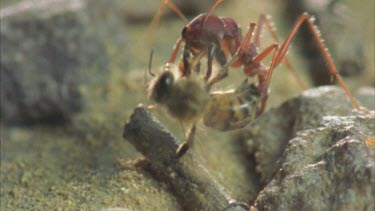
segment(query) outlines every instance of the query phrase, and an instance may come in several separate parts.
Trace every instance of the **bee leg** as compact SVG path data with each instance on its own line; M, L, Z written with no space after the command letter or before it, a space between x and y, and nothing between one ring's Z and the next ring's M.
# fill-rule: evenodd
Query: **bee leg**
M176 154L177 158L178 158L182 157L193 144L193 143L195 136L196 129L196 125L194 124L189 130L187 135L186 142L180 145L176 152Z
M147 110L151 110L150 111L158 108L158 104L152 104L154 105L150 105L146 106Z

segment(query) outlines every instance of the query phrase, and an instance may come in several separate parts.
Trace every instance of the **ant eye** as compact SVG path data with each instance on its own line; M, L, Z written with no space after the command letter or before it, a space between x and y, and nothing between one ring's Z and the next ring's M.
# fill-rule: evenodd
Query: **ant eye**
M185 26L182 30L181 36L183 37L181 38L185 38L187 33L187 27Z

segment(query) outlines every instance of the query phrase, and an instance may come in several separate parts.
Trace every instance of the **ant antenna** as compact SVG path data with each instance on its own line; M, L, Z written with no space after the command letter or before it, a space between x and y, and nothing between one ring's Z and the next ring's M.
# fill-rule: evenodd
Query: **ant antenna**
M167 0L166 3L169 7L171 9L184 21L185 25L188 25L189 24L189 20L185 17L181 11L174 3Z
M164 6L166 5L171 9L184 21L185 25L188 25L189 21L188 20L174 3L169 1L170 0L163 0L161 4L150 25L149 29L151 29L148 31L153 31L153 30L158 24L162 15L163 9L164 11Z
M156 77L155 76L154 72L153 74L151 70L153 55L153 49L151 49L150 53L149 62L148 69L149 70L145 71L144 80L144 84L147 85L147 73L151 75L152 77Z
M218 5L224 1L225 0L217 0L214 5L213 5L209 11L206 15L206 17L204 21L205 22L207 18L214 10Z

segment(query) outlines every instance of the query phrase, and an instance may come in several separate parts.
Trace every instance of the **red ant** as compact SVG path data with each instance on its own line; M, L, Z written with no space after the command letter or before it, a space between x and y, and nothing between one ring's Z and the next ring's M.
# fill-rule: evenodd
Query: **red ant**
M282 62L290 69L295 72L288 60L286 55L292 41L302 24L306 22L326 61L330 71L336 78L345 91L354 107L359 110L361 110L357 102L338 73L332 60L320 37L320 32L314 24L314 18L306 13L302 14L297 20L285 41L280 46L278 38L272 27L272 22L267 16L262 14L258 20L258 24L250 23L249 29L245 37L242 36L240 28L233 18L225 17L219 17L210 13L224 0L217 0L208 13L199 15L189 22L187 20L182 13L173 3L168 0L163 0L161 5L154 19L153 24L157 23L159 19L164 6L167 5L182 18L183 18L186 24L182 31L181 36L178 40L169 61L170 63L174 63L179 49L182 43L184 43L182 58L180 62L179 69L182 75L188 77L191 73L191 64L195 64L203 56L207 56L207 70L204 79L206 83L206 89L209 90L213 84L217 83L228 75L228 67L239 67L243 66L245 74L251 77L257 76L259 81L258 88L262 98L262 102L259 114L264 111L268 97L268 88L273 70ZM276 42L259 53L258 48L260 44L260 36L262 28L265 23ZM213 59L215 59L222 68L220 72L211 78ZM260 62L273 51L274 53L271 64L268 68ZM252 42L252 36L255 31L254 40ZM226 59L231 57L229 63Z

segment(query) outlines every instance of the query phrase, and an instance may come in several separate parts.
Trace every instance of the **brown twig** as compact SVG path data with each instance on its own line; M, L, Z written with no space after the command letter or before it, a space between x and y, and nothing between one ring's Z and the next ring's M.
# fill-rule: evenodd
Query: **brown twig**
M129 122L125 124L123 135L132 145L146 157L150 164L152 171L157 174L171 185L183 207L188 210L245 210L240 206L231 206L236 203L229 195L211 176L203 165L195 158L190 153L186 153L182 158L176 159L176 153L179 143L159 122L152 117L149 111L142 106L138 106L135 110L131 117Z

